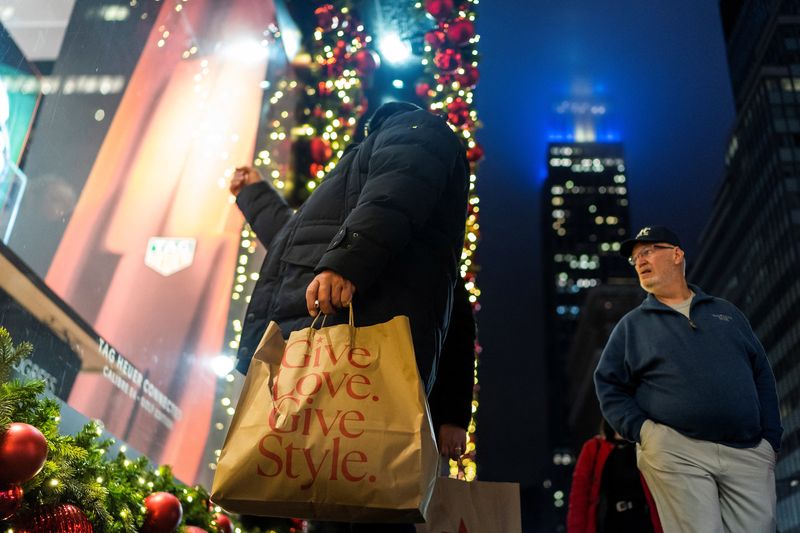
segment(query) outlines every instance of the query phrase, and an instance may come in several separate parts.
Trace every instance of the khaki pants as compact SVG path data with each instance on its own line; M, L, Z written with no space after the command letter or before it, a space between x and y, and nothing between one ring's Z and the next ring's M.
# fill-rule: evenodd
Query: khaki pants
M640 443L637 447L637 463L653 495L661 522L665 533L691 532L704 533L770 533L776 530L775 516L776 499L774 470L776 455L770 444L764 439L756 448L740 449L687 437L668 426L647 420L642 427Z

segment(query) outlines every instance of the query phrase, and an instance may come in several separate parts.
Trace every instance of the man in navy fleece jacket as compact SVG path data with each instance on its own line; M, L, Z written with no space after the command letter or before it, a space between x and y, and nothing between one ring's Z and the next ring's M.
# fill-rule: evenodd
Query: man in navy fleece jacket
M642 288L650 294L642 304L622 318L611 334L595 373L595 384L603 415L624 438L637 442L637 463L653 494L665 532L775 532L775 489L774 468L782 432L774 377L764 351L742 312L729 302L706 294L686 281L684 254L677 235L663 226L649 226L621 246L621 252L635 268Z

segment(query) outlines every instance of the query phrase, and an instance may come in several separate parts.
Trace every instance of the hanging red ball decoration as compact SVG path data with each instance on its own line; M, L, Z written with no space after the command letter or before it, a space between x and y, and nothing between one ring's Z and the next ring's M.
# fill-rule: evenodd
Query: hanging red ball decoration
M317 21L318 26L324 31L329 31L338 26L338 18L332 4L326 4L319 7L314 11Z
M16 513L20 506L24 494L21 486L16 484L11 484L11 485L0 487L0 520L6 520L12 517Z
M451 123L459 126L464 124L469 117L469 106L462 98L456 98L447 105L447 111L448 119Z
M23 483L33 478L42 468L46 460L48 451L47 441L39 429L31 425L23 423L11 423L6 432L0 435L0 483L6 484Z
M450 23L446 30L447 39L456 46L463 46L468 43L471 38L475 36L475 28L474 23L467 19L461 18Z
M434 48L438 48L442 46L446 41L447 37L444 31L437 30L431 30L425 33L424 40L425 42Z
M217 513L214 518L217 533L233 533L234 529L233 525L229 517L222 513Z
M460 66L461 60L461 56L458 52L451 48L445 48L436 52L433 61L437 68L446 73L453 72Z
M200 527L196 526L185 526L183 530L184 532L185 533L208 533L208 531Z
M425 82L418 82L415 86L415 91L417 96L422 99L426 99L430 96L429 92L431 88L429 83Z
M313 163L309 165L309 174L312 179L315 179L319 177L320 172L324 173L324 166L320 164L316 163Z
M30 515L24 517L14 530L18 533L93 533L93 526L81 509L72 504L62 504L54 506L43 507L36 510Z
M362 76L367 76L373 73L380 65L380 59L376 52L369 49L362 48L353 55L353 58L357 72Z
M447 19L452 14L454 7L454 0L425 0L425 9L427 13L437 20Z
M462 87L467 88L472 88L476 85L479 80L479 72L477 68L471 65L465 65L463 68L463 74L457 74L456 79Z
M183 510L179 499L170 493L164 492L157 492L145 497L146 514L144 523L140 531L143 533L171 533L176 530L180 523L183 515Z
M319 137L313 137L310 142L310 151L311 157L314 162L319 164L327 162L332 157L333 153L331 146L327 141Z
M482 159L484 155L484 151L480 144L475 143L475 145L467 150L466 154L468 161L473 162L477 162Z

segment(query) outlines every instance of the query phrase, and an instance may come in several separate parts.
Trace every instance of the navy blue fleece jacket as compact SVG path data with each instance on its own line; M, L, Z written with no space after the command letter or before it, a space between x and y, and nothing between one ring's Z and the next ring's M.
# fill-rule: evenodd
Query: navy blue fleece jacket
M641 305L623 317L612 332L594 375L596 389L603 414L612 426L626 439L638 442L641 427L646 418L667 425L687 436L739 448L754 447L764 438L778 451L783 430L781 425L774 377L763 348L742 312L731 303L704 293L696 286L690 286L695 293L690 310L690 319L649 295Z

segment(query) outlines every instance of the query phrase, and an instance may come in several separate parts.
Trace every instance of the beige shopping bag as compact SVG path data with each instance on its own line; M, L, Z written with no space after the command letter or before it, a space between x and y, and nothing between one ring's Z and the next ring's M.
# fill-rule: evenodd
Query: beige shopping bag
M270 324L253 358L219 461L212 489L212 501L229 511L264 516L279 516L354 522L423 522L434 485L438 457L423 387L416 366L408 319L402 315L380 325L356 328L348 324L292 332L285 346L277 325Z
M436 480L436 485L430 505L426 523L416 525L417 533L521 533L521 522L519 484L475 481L469 482L443 477Z

